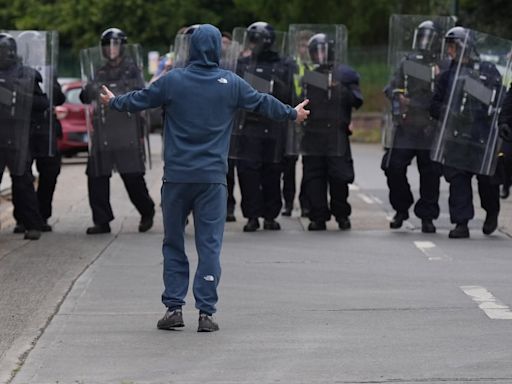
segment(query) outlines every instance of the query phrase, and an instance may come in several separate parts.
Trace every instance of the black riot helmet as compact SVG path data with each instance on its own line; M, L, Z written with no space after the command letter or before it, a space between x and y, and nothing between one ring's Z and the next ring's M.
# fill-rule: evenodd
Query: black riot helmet
M311 59L315 64L324 65L329 64L333 64L334 60L334 47L335 45L334 40L329 38L325 33L319 33L314 35L309 39L308 44L308 49Z
M0 69L7 69L14 65L17 61L17 45L15 39L10 34L4 33L0 33Z
M252 51L256 54L266 51L270 50L271 46L274 44L276 36L274 29L269 23L263 22L255 22L250 25L246 30L248 40L251 45Z
M455 48L454 57L453 55L452 59L460 59L462 53L464 58L474 61L478 60L478 56L474 39L470 32L466 29L462 27L458 26L454 27L447 31L444 38L447 45L452 44Z
M430 20L426 20L419 24L414 33L414 37L412 47L413 50L420 51L428 51L426 52L434 51L440 48L439 45L439 29L434 22Z
M127 37L125 33L120 29L116 28L109 28L102 33L100 41L102 49L102 53L105 58L110 61L116 60L123 55L124 51L124 45L127 44Z

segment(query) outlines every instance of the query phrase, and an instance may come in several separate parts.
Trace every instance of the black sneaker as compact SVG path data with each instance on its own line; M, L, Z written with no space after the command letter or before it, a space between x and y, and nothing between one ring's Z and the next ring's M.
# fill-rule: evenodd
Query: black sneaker
M29 240L39 240L41 236L41 232L40 230L30 229L32 230L28 230L25 232L24 239Z
M349 218L347 217L343 217L337 219L339 229L342 230L347 230L351 229L351 223Z
M279 223L273 219L269 220L265 219L264 222L263 228L266 230L280 230L281 228Z
M309 231L325 231L326 229L326 223L323 221L313 221L309 223L308 228Z
M22 234L26 232L26 229L24 225L17 222L13 230L13 233L18 234Z
M153 221L155 214L155 210L153 209L151 213L147 215L143 215L141 218L138 229L139 232L145 232L149 230L153 225Z
M108 223L107 224L95 225L86 229L86 234L99 234L110 233L111 231L110 225Z
M162 319L157 322L157 328L163 330L174 330L175 328L179 328L184 327L183 317L181 309L170 310L168 309L164 315Z
M227 213L226 218L226 222L236 222L236 218L234 214L235 213Z
M421 230L423 233L434 233L436 232L436 228L434 225L432 220L427 219L423 219L422 221L422 225Z
M409 218L409 216L408 212L397 212L394 216L392 220L389 225L391 229L398 229L402 227L403 222Z
M200 313L198 323L198 332L212 332L220 330L218 324L214 321L212 316L204 313Z
M483 226L482 230L485 235L489 235L491 234L497 229L498 225L498 216L497 212L492 214L487 214Z
M259 218L250 218L247 223L243 228L243 231L246 232L253 232L259 229L260 225L258 219Z
M468 238L470 237L470 233L468 228L467 223L460 223L455 225L457 226L449 232L449 238L456 239Z

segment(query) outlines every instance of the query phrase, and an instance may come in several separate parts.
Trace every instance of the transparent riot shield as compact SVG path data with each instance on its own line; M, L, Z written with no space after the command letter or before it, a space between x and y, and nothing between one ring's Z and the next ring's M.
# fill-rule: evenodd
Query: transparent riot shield
M219 65L220 68L228 70L234 72L236 71L236 67L237 61L241 51L241 47L237 41L228 39L223 37L222 40L222 46L221 57Z
M55 131L53 108L53 94L55 77L57 72L58 33L54 31L42 31L29 30L25 31L10 31L9 33L16 37L18 45L18 53L23 59L24 64L36 70L42 76L42 81L39 85L48 99L49 107L45 113L41 113L37 118L37 123L32 133L32 151L34 156L55 156L57 148L57 134Z
M89 154L90 158L89 171L98 176L110 174L114 168L120 173L131 173L144 172L145 168L144 162L150 160L150 155L145 117L139 113L120 112L110 109L102 104L99 99L100 90L102 85L106 85L116 96L144 87L140 49L139 45L122 45L109 53L108 47L95 47L83 50L80 56L84 89L81 97L84 102L91 105L87 110L87 120L89 135Z
M390 71L390 80L385 89L385 93L390 102L383 134L383 140L385 148L431 149L435 134L435 124L431 119L429 113L430 102L433 94L436 76L442 71L445 64L443 54L444 34L455 25L455 18L448 16L396 15L390 16L389 33L388 62Z
M446 101L446 105L440 121L439 134L435 140L432 152L432 159L448 166L482 175L493 175L495 170L500 146L497 123L499 113L506 91L503 79L510 79L512 42L503 39L467 29L464 42L456 45L456 54L454 71Z
M310 102L308 108L311 112L308 120L300 124L290 124L288 129L286 150L288 154L343 156L348 148L347 126L350 121L343 106L350 103L350 93L341 82L342 65L345 61L347 50L347 31L345 25L303 24L291 24L289 31L289 43L290 55L294 61L294 90L298 100L307 98Z
M186 67L189 61L189 55L191 34L178 34L175 38L174 49L175 47L175 58L173 68L182 68Z
M290 104L292 97L292 69L291 62L286 56L286 33L274 31L271 37L265 40L253 36L245 30L243 34L235 33L233 40L239 46L236 73L243 78L256 90L263 93L271 94L283 102ZM247 111L239 111L236 118L231 139L230 152L230 158L235 159L270 162L280 162L285 152L286 122L276 122L255 113Z
M29 137L35 77L33 70L16 63L14 67L7 69L0 69L0 157L8 167L11 174L19 176L26 172L31 157L29 145ZM0 63L4 59L0 57Z

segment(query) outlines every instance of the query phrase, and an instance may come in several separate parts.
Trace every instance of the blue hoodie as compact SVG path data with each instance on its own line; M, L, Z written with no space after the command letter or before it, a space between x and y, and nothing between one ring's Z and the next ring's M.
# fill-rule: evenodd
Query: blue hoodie
M180 183L226 183L227 161L231 132L236 111L240 108L258 113L275 120L295 120L297 115L295 109L282 103L271 95L259 93L241 78L232 72L218 68L221 55L221 33L216 27L206 24L201 26L191 35L190 64L185 68L175 68L145 89L116 97L110 101L110 107L119 111L133 112L145 109L163 106L165 110L164 136L165 140L164 161L164 181Z

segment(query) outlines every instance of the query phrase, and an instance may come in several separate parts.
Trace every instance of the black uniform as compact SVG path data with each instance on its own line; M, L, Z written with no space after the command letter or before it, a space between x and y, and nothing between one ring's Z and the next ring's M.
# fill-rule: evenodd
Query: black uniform
M62 128L59 121L53 115L53 126L51 131L49 125L50 121L48 114L54 111L47 110L34 112L31 117L30 148L39 176L38 180L37 195L39 210L44 223L43 230L51 230L47 223L48 218L52 216L52 202L58 176L61 169L61 155L58 151L57 146L57 139L62 137ZM53 106L60 105L65 102L65 96L62 91L59 83L54 78L53 91ZM21 220L16 208L13 213L18 225L21 226ZM50 154L50 145L53 150Z
M502 198L507 198L510 193L510 188L512 184L512 137L509 136L512 132L509 127L512 127L512 94L511 89L509 89L502 104L501 111L499 118L499 122L500 126L506 123L508 131L505 136L501 151L501 156L500 158L502 174L502 179L503 185L501 195Z
M9 168L12 180L12 193L15 216L21 225L28 231L42 231L43 221L39 209L37 196L34 187L34 178L31 171L31 166L32 160L30 152L30 143L26 141L27 148L21 148L17 151L8 149L0 151L0 181L5 167ZM32 101L31 116L36 116L48 110L49 104L47 96L43 93L40 87L42 80L40 73L29 67L23 65L17 61L12 67L0 70L0 76L4 79L11 79L13 84L24 80L22 79L33 79L34 85L29 88L33 90ZM25 164L21 164L20 169L17 169L19 161L20 151L26 151L27 154ZM6 113L8 115L12 107L2 105L2 114Z
M282 160L284 152L284 135L286 131L286 123L273 121L255 113L249 112L242 112L239 123L243 125L245 130L253 132L252 134L245 136L237 151L244 151L244 159L239 160L236 164L242 197L241 207L244 217L251 219L262 217L266 220L273 221L279 214L282 206L280 182L282 170ZM290 105L292 92L291 88L292 64L280 57L278 53L267 50L260 53L256 58L249 57L238 60L237 73L243 77L245 73L252 73L264 79L273 80L273 96Z
M491 176L480 175L450 166L443 166L443 174L449 185L449 202L450 218L452 223L465 226L474 216L473 195L471 183L472 177L476 175L478 182L478 190L481 202L481 206L487 213L486 222L491 218L497 219L500 210L499 191L500 177L498 172ZM443 104L447 99L454 80L457 65L457 61L452 61L448 70L441 73L436 84L436 89L433 97L430 111L432 116L439 120L442 116ZM468 99L468 103L478 103L471 106L467 106L467 110L475 114L481 114L473 116L473 125L467 128L473 138L479 135L480 129L485 136L489 128L489 123L487 115L487 105L479 105L477 100ZM501 76L493 64L481 61L476 69L467 69L474 72L486 87L501 87ZM463 161L467 161L471 156L472 149L468 148L467 153L460 154L456 149L447 152L447 156L452 156L452 165L459 157Z
M310 100L309 108L311 112L307 120L304 124L305 132L303 143L304 153L318 152L318 148L324 148L326 155L303 155L303 174L302 187L309 210L309 217L312 222L321 223L330 220L332 214L341 226L347 224L346 230L350 225L348 219L351 213L351 207L347 200L349 191L348 184L354 182L354 170L349 138L350 133L349 128L353 108L358 108L364 103L359 86L359 75L351 68L345 65L341 65L333 70L333 85L329 91L309 85L304 85L305 96ZM330 129L341 130L341 134L334 135L343 143L333 143L330 134L325 135L317 133L327 127ZM340 156L329 155L329 147L332 143L338 146L345 152ZM334 69L329 64L316 67L315 71L325 74ZM328 202L328 187L330 195L330 208ZM306 146L311 146L310 152Z
M143 147L138 145L132 150L118 150L109 151L101 150L100 134L94 134L91 140L92 145L87 166L89 201L92 211L94 225L106 227L114 218L110 202L110 177L114 169L118 171L123 181L131 201L135 206L143 218L154 217L154 203L149 194L144 178L145 171ZM108 84L112 82L124 83L123 82L139 84L139 88L143 88L143 82L139 69L131 59L126 57L116 66L107 64L98 70L96 74L96 80L98 84ZM98 90L89 84L80 95L82 102L89 103L97 97ZM98 124L102 111L97 110L94 117L94 123ZM112 114L119 114L122 112L108 111ZM141 130L140 135L141 143L143 139ZM136 118L141 119L137 114Z
M430 157L430 151L434 137L434 126L428 110L432 96L432 86L434 79L429 82L412 77L404 75L404 65L408 62L416 63L427 68L437 66L436 59L427 53L416 53L408 56L401 64L394 77L385 89L386 96L391 100L393 109L393 122L395 131L392 140L392 148L387 148L383 157L381 167L385 173L389 190L389 198L392 208L403 218L407 218L409 208L415 203L407 177L407 169L415 156L420 177L420 197L414 208L415 215L422 220L433 220L438 218L440 211L438 202L439 198L440 177L442 168L440 164L432 161ZM400 100L395 90L401 90L410 101L404 113L401 109Z

